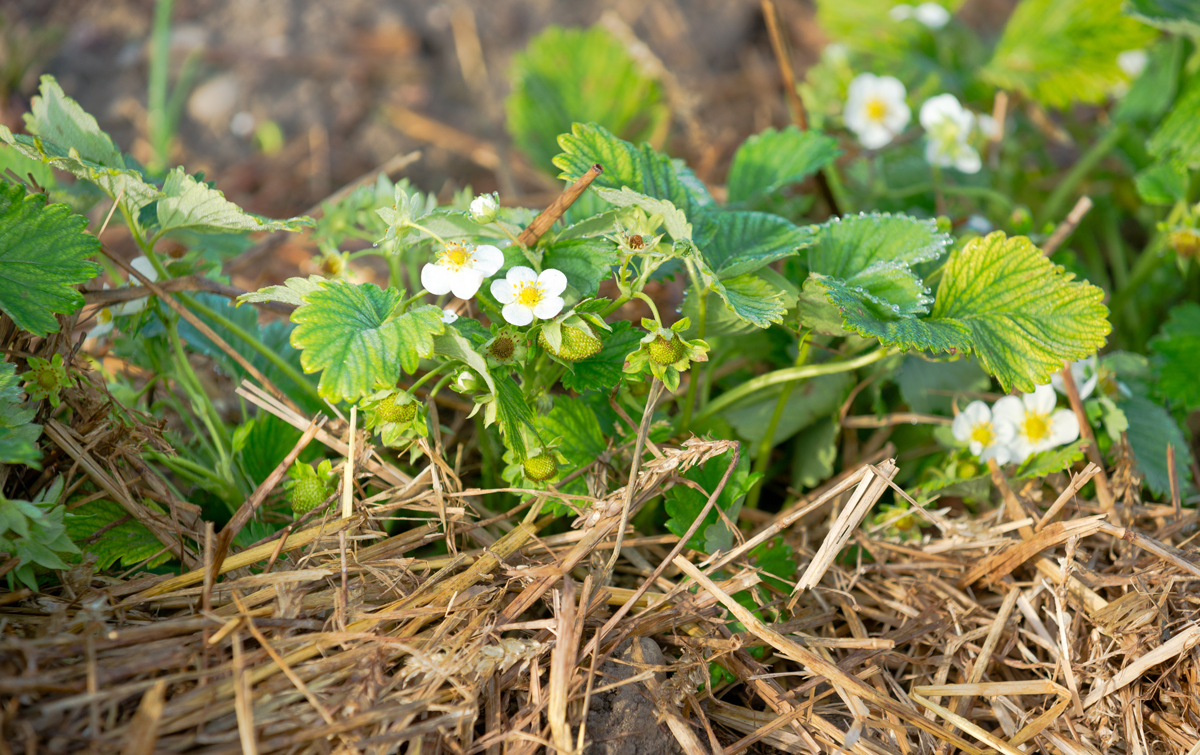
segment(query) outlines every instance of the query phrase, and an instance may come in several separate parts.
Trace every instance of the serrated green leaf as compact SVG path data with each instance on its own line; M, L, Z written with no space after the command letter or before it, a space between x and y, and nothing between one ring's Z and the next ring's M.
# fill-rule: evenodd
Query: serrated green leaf
M816 421L837 411L855 382L853 375L847 372L821 376L807 380L793 389L775 430L771 445L776 446ZM753 394L752 400L741 403L723 411L721 416L753 447L757 447L762 441L784 386L777 385Z
M1118 401L1118 406L1124 413L1128 421L1126 437L1147 485L1157 496L1170 493L1170 477L1166 461L1167 445L1172 445L1175 450L1176 471L1181 491L1187 489L1191 480L1191 453L1188 444L1175 420L1163 406L1152 400L1137 395Z
M1153 39L1154 32L1121 14L1121 0L1023 0L1010 17L992 59L982 71L983 77L997 87L1018 91L1048 106L1064 108L1075 102L1100 103L1106 98L1112 87L1127 79L1117 63L1116 55L1124 50L1144 47Z
M479 349L492 337L489 329L482 325L479 321L469 317L460 316L452 325L455 330L467 340L473 349Z
M300 307L305 304L304 298L318 290L330 281L318 275L312 275L307 279L298 277L288 278L283 285L275 285L266 287L255 292L249 292L238 297L237 302L246 303L276 301Z
M705 218L714 230L703 244L701 251L706 261L719 278L725 279L756 271L772 262L792 256L813 243L814 232L808 227L802 228L779 216L769 213L742 211L706 212Z
M744 496L762 475L758 473L750 473L749 459L743 454L727 483L718 496L714 506L685 546L709 554L729 550L732 545L733 534L715 509L719 507L732 522L736 522ZM705 493L684 485L675 485L666 492L664 508L671 518L666 522L667 529L681 538L699 516L709 497L717 488L731 461L731 452L727 452L685 472L684 476L699 485Z
M1146 68L1130 86L1129 91L1123 96L1112 114L1115 121L1156 123L1175 100L1179 84L1180 72L1185 46L1182 39L1177 38L1162 41L1150 49Z
M785 292L769 283L762 278L750 273L743 274L727 280L720 280L708 270L702 269L702 275L707 286L722 299L728 309L740 319L760 328L766 328L773 323L781 323L787 310Z
M750 555L754 563L761 571L763 581L785 592L790 592L794 584L794 576L799 566L792 557L792 547L786 544L780 535L759 545L750 551Z
M838 450L837 441L842 428L832 416L817 421L800 431L794 442L794 452L792 466L792 486L798 490L813 488L832 475Z
M940 258L952 241L950 235L938 231L936 221L886 213L861 213L855 216L836 217L817 227L814 242L807 249L809 270L824 275L847 279L870 268L875 263L901 263L910 266Z
M40 193L26 194L24 187L0 179L0 310L9 315L17 326L41 337L60 329L54 314L71 314L83 306L83 296L72 287L95 277L101 268L86 259L100 250L99 240L85 232L87 219L72 213L65 204L46 204L46 197Z
M1027 479L1042 478L1050 474L1064 470L1084 457L1083 445L1085 441L1080 440L1069 444L1037 453L1032 455L1022 462L1014 474L1014 478L1020 480Z
M95 119L64 93L52 75L43 75L39 95L33 98L30 111L24 118L29 135L15 135L7 127L0 125L0 138L25 156L71 173L98 186L111 198L122 196L122 204L134 212L161 196L157 188L146 182L137 170L129 168L124 157L107 134L100 129Z
M626 356L638 348L642 334L634 329L628 321L621 320L613 323L611 333L599 332L598 336L602 343L601 350L591 357L573 363L570 370L563 375L561 382L564 388L581 393L591 390L609 391L619 383L623 374L623 367Z
M505 101L508 129L515 143L540 166L548 169L558 151L556 137L577 122L596 122L617 135L638 142L664 136L669 110L663 100L661 85L644 73L622 43L600 26L586 30L566 29L550 26L531 41L524 51L514 56L512 75L512 92Z
M459 360L476 372L484 381L488 387L490 393L494 393L496 389L494 380L489 371L484 357L476 351L469 340L455 327L449 327L433 341L435 353L453 360Z
M1188 169L1182 163L1171 160L1162 160L1139 172L1134 178L1137 191L1142 200L1150 204L1169 206L1186 199L1188 188Z
M744 202L756 196L771 193L787 185L799 182L836 159L841 153L834 138L814 130L800 131L794 124L781 131L770 128L745 140L735 153L727 180L728 202L733 203Z
M584 297L596 296L600 282L608 278L612 267L618 262L615 244L607 239L595 237L575 239L556 240L543 247L542 269L558 269L565 274L570 285Z
M124 567L132 567L162 551L162 543L142 524L130 516L118 503L105 499L98 499L73 509L65 521L67 533L72 541L81 546L82 553L95 555L97 559L95 566L98 570L104 570L118 562ZM172 557L168 551L147 565L151 567L164 563ZM94 542L89 542L99 530L116 522L122 522L102 533Z
M538 416L534 421L543 439L561 438L562 443L557 449L574 468L590 465L606 450L607 444L595 412L585 401L573 400L560 396L549 413Z
M1171 33L1187 35L1200 40L1200 7L1192 0L1125 0L1123 9L1125 13L1142 22Z
M987 391L991 386L991 380L974 359L963 358L952 361L931 361L916 355L907 356L895 378L903 400L913 412L951 415L953 394L959 392L965 393Z
M968 353L971 348L971 332L963 323L949 320L920 319L909 314L897 314L865 293L852 290L835 278L818 278L814 276L808 279L798 307L801 321L818 332L839 335L838 328L856 332L865 337L875 338L886 345L938 353ZM822 298L833 307L828 309L823 306Z
M420 358L433 355L434 337L444 332L441 309L431 305L422 306L397 316L394 311L400 301L400 293L392 289L381 289L373 284L356 285L345 281L332 281L304 297L305 304L293 313L292 320L297 326L291 335L291 345L302 350L301 363L307 373L323 370L318 389L320 394L331 400L355 400L382 387L395 386L403 369L410 374L417 369Z
M639 147L618 138L606 129L595 124L574 123L570 133L560 135L558 141L563 152L554 158L554 164L562 171L559 178L574 182L598 162L605 171L593 181L592 186L598 188L620 189L626 187L646 196L669 201L688 218L695 216L702 208L713 204L713 200L702 182L682 162L657 153L649 144L643 144Z
M1072 280L1073 276L1052 263L1025 237L1006 238L1002 232L971 240L951 257L943 273L931 318L926 323L959 323L969 329L971 348L987 371L996 376L1005 392L1013 387L1030 392L1038 385L1047 383L1051 374L1060 370L1064 362L1086 358L1103 346L1111 328L1102 290L1088 283Z
M1188 411L1200 408L1200 305L1189 302L1171 309L1168 320L1162 327L1159 333L1150 343L1159 375L1157 391Z
M1195 75L1189 82L1169 112L1147 142L1147 147L1151 155L1162 158L1170 157L1183 164L1190 166L1200 163L1200 75Z
M692 240L692 227L683 211L679 209L669 200L652 197L626 187L619 190L597 186L596 192L602 199L617 207L640 207L649 215L660 215L663 219L663 225L672 238L679 241Z
M495 380L496 389L494 395L497 421L508 446L516 456L518 461L522 461L528 456L521 428L526 427L534 430L533 413L526 401L520 388L510 374Z
M180 167L173 170L168 174L162 190L163 197L157 201L157 219L161 231L187 228L201 232L240 231L297 231L313 225L312 219L307 217L297 217L285 220L275 220L248 213L224 197L223 193L196 179Z

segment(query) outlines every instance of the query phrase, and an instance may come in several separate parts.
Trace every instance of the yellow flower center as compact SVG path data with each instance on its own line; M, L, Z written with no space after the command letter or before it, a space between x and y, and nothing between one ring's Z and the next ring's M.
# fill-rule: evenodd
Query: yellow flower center
M101 309L97 316L97 322L100 324L106 324L113 321L114 317L110 308L105 307Z
M882 100L878 98L870 98L866 104L866 110L868 119L872 121L882 121L886 115L888 110L887 104Z
M540 284L533 282L534 283L519 284L521 287L515 298L515 302L531 309L535 307L543 298L543 292Z
M994 436L992 425L989 421L977 425L973 428L970 436L970 440L979 442L982 446L986 447L990 446L993 440Z
M1024 419L1023 432L1030 442L1035 444L1044 440L1050 436L1050 428L1049 415L1027 412Z
M454 242L450 242L446 246L441 255L439 261L441 265L448 267L456 271L468 265L473 255L461 244Z

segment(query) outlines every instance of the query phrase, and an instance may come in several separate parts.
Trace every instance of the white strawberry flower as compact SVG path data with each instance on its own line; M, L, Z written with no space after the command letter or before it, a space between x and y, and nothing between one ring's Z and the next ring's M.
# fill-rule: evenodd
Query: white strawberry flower
M1010 446L1016 435L1015 427L1009 422L996 419L983 401L973 401L955 417L951 428L953 436L961 442L967 442L970 452L984 461L994 457L999 464L1006 464L1012 457Z
M896 78L889 76L878 77L868 72L857 76L850 84L844 114L844 121L847 127L854 132L865 148L872 149L881 148L893 140L907 125L911 118L911 111L905 101L906 93L904 85Z
M491 245L474 246L455 241L446 243L434 263L427 263L421 271L421 283L428 292L437 295L449 293L460 299L468 299L475 295L484 280L497 272L504 263L504 256L500 249Z
M1123 51L1117 55L1117 65L1130 79L1134 79L1141 75L1147 66L1149 59L1147 51L1143 49L1132 49Z
M556 317L565 305L560 295L567 286L566 276L560 271L553 269L544 270L540 275L527 266L516 266L509 270L505 280L495 280L491 285L491 293L503 306L502 315L508 323L518 326L528 325L535 319L547 320Z
M139 313L144 310L148 302L148 297L143 297L118 304L110 309L113 316L125 316ZM140 256L131 261L130 265L136 270L152 282L156 282L158 278L158 273L149 259L144 256ZM135 276L130 275L128 283L131 286L142 286L141 281Z
M912 18L932 29L941 29L948 23L951 17L950 12L943 6L935 2L926 2L914 7L907 4L900 4L893 7L889 12L890 17L895 21L899 22Z
M982 166L980 155L968 142L974 123L974 115L963 107L953 95L946 93L928 99L922 106L919 117L920 123L927 133L926 159L929 163L945 167L952 167L964 173L977 173Z
M993 420L1011 423L1015 427L1016 435L1012 444L1013 460L1020 463L1034 453L1054 448L1075 441L1079 436L1079 426L1075 413L1068 409L1056 409L1056 393L1049 383L1037 387L1033 393L1024 393L1021 397L1005 396L992 405Z
M1080 395L1080 400L1087 399L1093 392L1099 380L1099 373L1097 369L1097 358L1095 354L1085 359L1072 362L1070 369ZM1064 382L1061 373L1051 374L1051 384L1057 392L1067 396Z
M108 334L113 330L114 324L114 315L111 308L105 307L99 310L96 314L96 325L91 328L87 334L86 338L98 338Z
M470 203L468 215L472 221L482 224L487 224L495 221L499 208L499 204L497 199L494 194L485 194L477 197Z
M454 311L448 308L445 308L442 313L441 317L442 323L451 324L459 319L459 315Z

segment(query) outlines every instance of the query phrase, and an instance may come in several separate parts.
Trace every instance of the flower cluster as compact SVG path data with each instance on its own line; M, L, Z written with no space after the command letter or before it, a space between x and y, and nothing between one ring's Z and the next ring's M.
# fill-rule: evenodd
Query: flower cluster
M955 417L951 430L957 441L967 442L970 452L984 461L994 458L998 463L1021 462L1033 454L1073 442L1079 437L1080 428L1075 413L1069 409L1056 409L1057 400L1055 390L1049 383L1021 396L1005 396L990 407L982 401L973 401Z

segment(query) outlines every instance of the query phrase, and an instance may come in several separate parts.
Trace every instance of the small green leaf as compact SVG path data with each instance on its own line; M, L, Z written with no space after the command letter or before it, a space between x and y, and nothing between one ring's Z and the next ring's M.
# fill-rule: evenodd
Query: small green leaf
M524 461L528 455L524 441L522 427L534 428L532 411L526 401L520 388L511 375L507 375L495 381L496 390L494 394L496 409L496 415L500 428L509 448L513 451L519 461Z
M718 496L714 505L685 547L711 554L731 549L733 534L715 509L719 507L732 522L736 522L744 496L760 477L760 473L750 473L749 458L743 455L727 483ZM688 486L676 485L665 493L665 510L671 518L666 523L667 529L681 538L699 516L709 498L717 488L731 461L730 451L725 453L685 472L684 477L695 482L706 492L702 493Z
M285 220L274 220L245 212L235 204L225 199L223 193L187 174L183 168L176 168L168 174L162 190L163 196L157 203L157 218L161 231L165 231L186 228L201 232L240 231L297 231L313 225L312 218L298 217Z
M496 388L495 383L489 371L484 357L473 348L471 342L455 327L445 328L445 332L437 337L434 342L435 353L453 360L459 360L476 372L484 381L490 392L495 393Z
M1157 391L1188 411L1200 408L1200 305L1189 302L1171 309L1168 321L1162 327L1159 333L1150 343L1159 375Z
M1200 162L1200 74L1192 78L1169 112L1147 142L1147 147L1151 155L1161 158L1169 157L1186 165L1195 165Z
M706 285L722 299L728 309L740 319L759 328L766 328L773 323L781 323L787 310L785 291L776 287L762 278L750 273L743 274L728 280L720 280L706 268L701 267L702 276Z
M1067 445L1051 449L1034 454L1029 457L1019 466L1014 475L1017 480L1030 479L1039 479L1055 472L1063 471L1084 457L1083 445L1085 441L1079 440Z
M572 123L594 121L612 132L636 142L664 137L669 114L659 83L647 76L622 43L600 26L586 30L566 29L550 26L531 41L524 51L514 56L512 75L512 91L506 100L507 125L515 143L541 167L549 168L557 152L556 136L570 129Z
M398 315L393 312L401 299L399 292L369 284L356 285L343 281L332 281L303 298L306 304L295 311L291 317L297 326L291 336L291 344L302 351L301 363L307 373L323 370L318 389L321 395L331 400L355 400L380 388L394 386L403 370L411 374L418 368L419 358L432 356L435 337L445 331L440 309L429 304Z
M1188 444L1175 420L1163 406L1152 400L1137 395L1118 401L1118 407L1125 413L1128 423L1126 437L1147 485L1155 494L1162 495L1170 493L1170 479L1166 461L1167 445L1172 445L1175 450L1176 472L1181 490L1186 490L1191 480L1191 453Z
M965 393L988 391L991 386L990 378L973 359L965 358L952 361L932 361L917 355L906 356L895 379L900 391L901 397L913 412L952 415L952 404L953 394L959 392Z
M1125 0L1124 12L1142 22L1171 33L1190 36L1200 40L1200 7L1192 0Z
M609 391L619 383L623 374L623 367L626 355L638 349L642 334L634 329L628 321L620 320L612 324L612 333L599 332L598 336L602 343L601 350L593 356L573 363L570 370L560 379L564 388L581 393L591 390Z
M1137 191L1142 200L1150 204L1169 206L1186 199L1188 188L1188 170L1184 164L1171 160L1162 160L1139 172L1134 178Z
M1121 14L1121 0L1023 0L1010 17L992 59L983 70L983 78L999 88L1018 91L1048 106L1064 108L1075 102L1101 103L1113 87L1127 78L1117 63L1117 54L1124 50L1143 47L1152 40L1155 32Z
M163 550L162 544L144 525L129 515L118 503L105 499L98 499L73 509L65 522L70 539L81 546L82 553L96 555L95 569L104 570L118 562L124 567L131 567ZM168 551L147 566L157 566L173 557ZM94 534L101 529L120 521L97 538Z
M719 278L725 279L756 271L772 262L792 256L813 243L813 233L809 227L802 228L777 215L759 212L737 211L706 212L705 219L715 230L702 245L702 252L706 261Z
M95 277L101 268L86 259L100 250L99 240L85 232L88 219L74 214L63 204L46 205L46 197L39 193L27 195L23 187L0 179L0 310L9 315L18 327L40 336L59 331L59 324L53 314L71 314L83 306L83 296L72 287Z
M626 186L620 190L602 187L596 187L597 194L604 200L617 207L639 207L649 215L662 215L664 227L673 239L680 241L692 239L692 227L683 211L679 210L671 201L645 195Z
M794 584L782 580L793 580L798 567L792 556L792 548L784 542L782 537L778 536L755 547L750 553L755 565L762 571L762 579L767 583L784 592L790 592Z
M1145 69L1131 85L1129 90L1122 98L1111 114L1116 121L1156 124L1175 100L1179 85L1180 72L1185 46L1182 39L1175 38L1161 41L1149 50L1149 58Z
M550 268L559 270L565 274L570 285L584 297L595 296L599 289L599 283L609 277L613 265L617 264L616 244L606 239L597 237L576 239L556 240L543 247L542 269Z
M817 421L799 432L794 442L794 452L792 466L792 486L798 490L814 488L833 474L838 448L837 442L842 428L832 416Z
M770 128L745 140L735 153L727 179L728 201L732 203L744 202L759 195L770 194L787 185L797 183L836 159L841 153L834 138L813 130L801 131L794 125L780 131Z
M688 218L697 215L700 209L713 204L713 200L702 182L681 161L658 154L648 143L639 147L618 138L606 129L595 124L575 123L570 133L559 135L559 143L563 152L554 158L554 164L562 171L559 178L574 182L599 162L605 171L591 183L594 188L620 189L626 187L646 196L669 201Z

